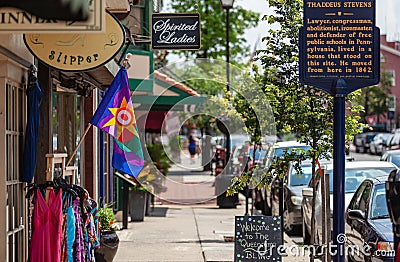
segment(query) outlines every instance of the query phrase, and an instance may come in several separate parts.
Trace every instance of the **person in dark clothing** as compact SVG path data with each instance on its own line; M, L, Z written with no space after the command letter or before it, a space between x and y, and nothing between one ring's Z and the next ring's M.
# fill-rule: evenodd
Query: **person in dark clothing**
M189 137L189 143L188 148L190 155L191 159L191 163L194 163L194 158L196 154L196 142L195 138L191 135Z

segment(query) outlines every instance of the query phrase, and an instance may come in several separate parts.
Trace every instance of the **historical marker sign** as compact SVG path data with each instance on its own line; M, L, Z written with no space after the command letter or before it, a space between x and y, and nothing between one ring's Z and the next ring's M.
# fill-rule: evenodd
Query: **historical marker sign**
M157 49L196 50L200 49L201 42L200 37L200 15L197 13L153 13L152 18L152 48Z
M281 219L280 217L264 216L235 216L235 262L244 262L271 261L275 261L277 262L282 261L280 255L284 252L282 244L282 231Z
M359 88L377 84L379 81L380 69L380 48L379 39L380 35L379 28L375 27L375 0L360 1L356 2L339 0L335 1L322 0L304 0L304 26L300 31L300 81L305 84L318 87L332 94L332 87L336 80L340 78L346 81L348 88L345 93L347 94Z

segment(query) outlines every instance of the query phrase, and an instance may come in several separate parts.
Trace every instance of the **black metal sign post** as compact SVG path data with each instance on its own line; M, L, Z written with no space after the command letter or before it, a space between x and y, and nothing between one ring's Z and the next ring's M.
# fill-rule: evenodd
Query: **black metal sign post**
M345 99L348 94L360 88L370 86L379 83L380 71L380 36L379 29L375 25L375 0L369 0L360 2L315 0L304 0L304 27L300 29L300 80L303 84L314 86L323 90L334 96L334 165L333 180L334 184L333 199L333 245L332 250L335 262L344 262L344 243L343 239L345 218L345 190L344 185L345 163Z

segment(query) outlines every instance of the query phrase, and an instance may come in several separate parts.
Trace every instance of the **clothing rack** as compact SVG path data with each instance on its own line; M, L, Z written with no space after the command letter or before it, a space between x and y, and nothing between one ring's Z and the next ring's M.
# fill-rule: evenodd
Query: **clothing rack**
M54 175L54 181L49 180L41 184L31 184L27 186L28 190L26 196L28 202L33 204L33 209L27 208L31 211L30 219L29 246L31 261L37 262L48 261L55 261L64 262L71 261L94 262L94 252L100 245L100 232L98 216L98 205L96 201L90 197L87 190L75 184L70 184L62 177L57 175L51 167L58 165L64 168L65 162L66 154L56 155L49 154L47 157L49 168L46 173L47 179ZM51 227L46 223L41 223L43 216L47 222L51 218ZM68 171L61 169L64 177ZM51 242L51 248L42 248L47 246ZM45 200L47 208L42 208L44 205ZM57 236L52 239L55 233Z

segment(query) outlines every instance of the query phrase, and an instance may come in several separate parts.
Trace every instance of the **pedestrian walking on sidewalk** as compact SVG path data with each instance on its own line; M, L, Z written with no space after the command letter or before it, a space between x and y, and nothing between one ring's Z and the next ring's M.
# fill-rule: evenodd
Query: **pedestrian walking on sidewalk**
M196 141L193 135L190 135L189 138L189 142L188 149L190 154L191 160L191 164L195 163L194 162L194 158L196 154Z

